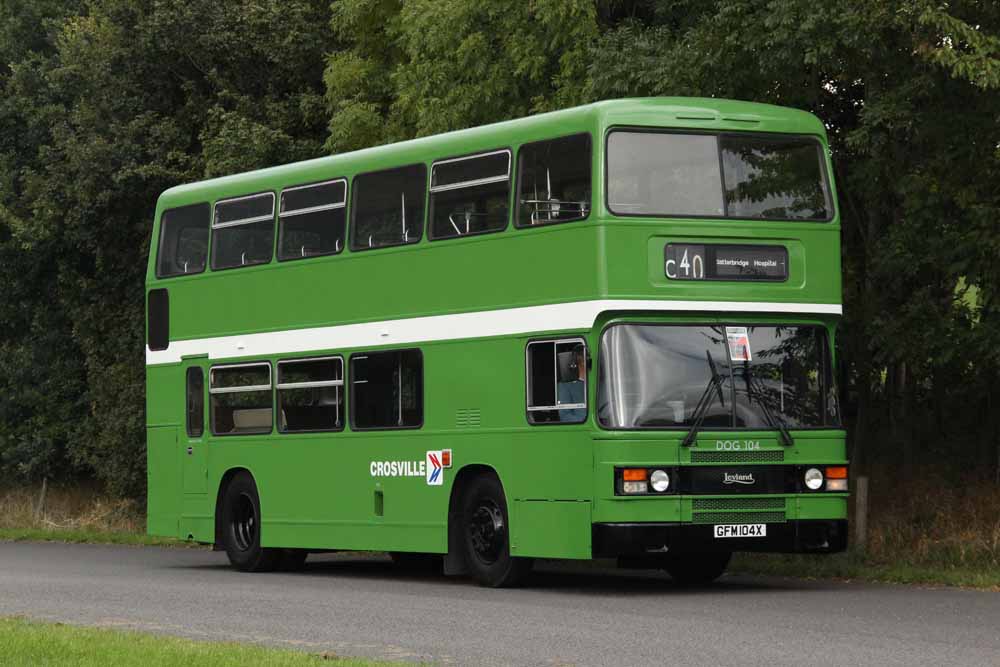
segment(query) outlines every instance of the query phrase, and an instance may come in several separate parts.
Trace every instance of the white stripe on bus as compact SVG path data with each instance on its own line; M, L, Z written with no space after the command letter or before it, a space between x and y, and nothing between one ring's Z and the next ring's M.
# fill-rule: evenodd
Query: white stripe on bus
M279 354L306 353L321 350L359 348L386 345L403 345L424 342L481 338L552 331L590 329L600 313L607 311L734 312L744 313L841 315L842 307L838 304L824 304L658 300L592 300L586 301L419 317L320 327L170 341L168 349L159 351L146 350L146 364L153 365L180 362L183 356L206 355L211 359L272 356Z

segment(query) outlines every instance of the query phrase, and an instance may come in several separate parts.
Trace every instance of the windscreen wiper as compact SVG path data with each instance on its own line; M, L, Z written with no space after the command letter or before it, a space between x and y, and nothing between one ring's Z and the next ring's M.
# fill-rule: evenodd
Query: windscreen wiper
M693 413L692 427L682 441L681 446L688 447L692 445L712 403L713 388L717 393L720 404L725 408L724 396L722 386L722 379L718 372L709 350L706 350L706 355L711 371L711 377L708 384L699 400Z
M752 375L750 369L749 362L744 362L744 378L746 382L748 398L755 400L761 408L765 422L772 428L778 431L783 445L788 446L794 445L794 439L788 430L784 421L772 412L764 397L764 391L759 380Z

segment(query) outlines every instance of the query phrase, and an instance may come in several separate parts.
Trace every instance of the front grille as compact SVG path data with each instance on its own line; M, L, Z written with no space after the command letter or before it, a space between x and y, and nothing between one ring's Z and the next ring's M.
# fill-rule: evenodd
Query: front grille
M784 510L779 512L711 512L694 514L692 521L697 524L746 524L769 523L782 523L786 521Z
M692 450L691 455L691 463L741 463L784 462L784 450L763 450L728 452L724 451L708 451Z
M779 510L784 511L786 503L785 498L742 498L716 499L694 499L692 507L694 511L730 511L753 510Z

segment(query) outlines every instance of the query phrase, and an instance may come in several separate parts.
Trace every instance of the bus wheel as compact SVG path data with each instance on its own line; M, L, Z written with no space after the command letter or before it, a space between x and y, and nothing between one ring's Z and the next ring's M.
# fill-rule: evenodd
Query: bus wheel
M528 559L511 557L509 549L509 520L505 496L499 480L491 475L483 475L472 480L464 495L461 513L461 526L466 563L471 574L482 585L493 587L504 587L517 585L531 571L532 561Z
M231 564L241 571L250 572L271 571L277 566L282 550L260 547L260 502L255 482L249 473L241 472L234 477L226 488L222 501L222 542Z
M731 552L711 552L707 553L677 554L667 557L663 564L663 569L667 571L677 585L690 586L705 585L714 581L722 575L726 569L732 556Z

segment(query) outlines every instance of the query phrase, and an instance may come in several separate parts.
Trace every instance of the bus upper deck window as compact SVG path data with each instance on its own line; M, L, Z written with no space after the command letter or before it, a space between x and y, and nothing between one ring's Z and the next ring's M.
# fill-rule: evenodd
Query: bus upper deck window
M159 244L157 251L156 276L160 278L199 273L205 270L208 247L210 208L208 202L166 210L161 217Z
M527 144L520 149L519 156L517 227L524 227L577 220L587 217L591 207L591 140L589 134L579 134L556 139Z
M825 221L832 217L832 202L826 177L821 143L812 137L803 136L725 133L668 132L661 130L622 129L611 132L607 139L607 207L612 214L623 216L691 217Z
M415 243L419 241L423 228L424 201L426 188L426 168L422 163L357 176L354 181L352 199L351 251L356 251Z
M722 217L725 212L721 188L721 177L716 136L704 134L683 134L659 132L615 131L608 136L607 145L608 180L607 187L608 206L611 212L620 215L666 215Z
M274 210L275 198L273 193L267 192L218 202L215 206L215 218L213 222L212 257L212 270L266 263L271 260L274 231Z
M278 258L283 261L338 253L343 251L345 224L346 180L340 179L327 182L289 188L282 191L280 200Z
M511 153L508 149L483 154L439 161L432 166L430 196L430 236L432 240L465 236L500 231L506 227L509 209Z
M727 211L730 217L783 219L790 220L824 220L830 217L831 207L823 171L822 149L819 143L809 137L774 137L724 135L719 138L725 179Z

